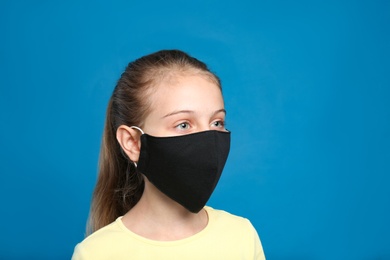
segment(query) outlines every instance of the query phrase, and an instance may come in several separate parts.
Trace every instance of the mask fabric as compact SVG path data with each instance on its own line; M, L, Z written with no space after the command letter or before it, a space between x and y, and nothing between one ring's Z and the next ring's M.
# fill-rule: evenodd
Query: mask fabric
M154 137L144 133L141 137L141 149L137 169L148 178L149 181L163 193L193 213L199 212L205 205L215 188L219 180L229 153L230 145L230 132L224 132L212 130L185 135L170 137Z

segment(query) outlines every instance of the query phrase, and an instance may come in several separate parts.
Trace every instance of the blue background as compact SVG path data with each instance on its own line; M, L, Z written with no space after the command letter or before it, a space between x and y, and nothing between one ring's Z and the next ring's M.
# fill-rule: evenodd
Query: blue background
M232 150L222 178L208 205L249 218L258 230L268 259L390 259L390 29L390 1L193 1L99 1L4 1L0 2L0 219L0 259L69 259L75 245L83 239L91 195L96 178L98 156L107 102L117 80L129 61L160 49L179 48L206 62L222 79L228 118L228 127L232 132Z

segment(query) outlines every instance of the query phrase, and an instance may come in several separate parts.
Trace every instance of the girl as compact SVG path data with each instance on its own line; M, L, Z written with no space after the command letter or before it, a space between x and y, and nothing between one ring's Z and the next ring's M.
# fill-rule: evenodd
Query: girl
M226 112L224 106L219 78L208 70L205 64L181 51L175 50L164 50L140 58L129 64L119 80L108 105L106 121L100 156L98 181L94 192L88 226L89 236L82 242L76 246L73 256L73 260L84 259L265 259L259 238L254 228L247 219L205 206L219 179L227 158L230 146L230 132L226 130L224 125Z

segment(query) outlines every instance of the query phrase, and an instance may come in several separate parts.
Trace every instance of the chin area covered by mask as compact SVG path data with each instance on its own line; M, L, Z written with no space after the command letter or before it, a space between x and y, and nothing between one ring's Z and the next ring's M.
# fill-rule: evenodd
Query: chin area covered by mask
M215 188L219 180L228 156L230 148L230 132L225 132L212 130L185 135L169 137L156 137L145 134L137 127L132 127L139 129L143 134L141 137L141 149L137 169L148 178L149 181L163 193L180 204L191 212L196 213L200 211L206 204Z

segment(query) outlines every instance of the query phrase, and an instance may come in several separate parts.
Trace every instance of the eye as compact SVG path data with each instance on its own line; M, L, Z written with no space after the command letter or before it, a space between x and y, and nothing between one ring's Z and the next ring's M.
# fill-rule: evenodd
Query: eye
M187 122L183 122L179 124L176 126L177 129L182 130L186 130L190 128L190 124Z
M225 122L221 120L219 121L214 121L212 124L212 126L219 128L220 128L224 129L225 127Z

